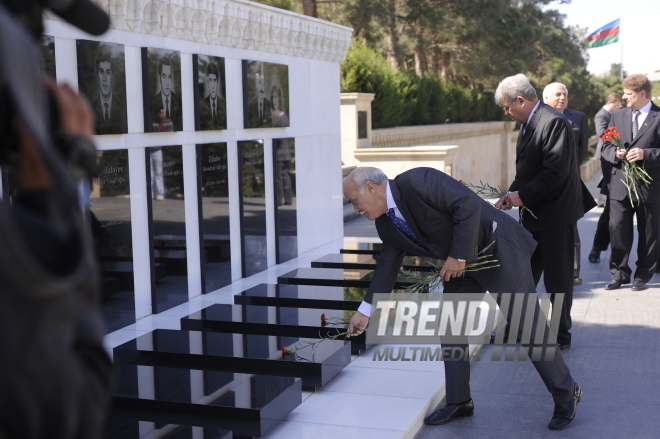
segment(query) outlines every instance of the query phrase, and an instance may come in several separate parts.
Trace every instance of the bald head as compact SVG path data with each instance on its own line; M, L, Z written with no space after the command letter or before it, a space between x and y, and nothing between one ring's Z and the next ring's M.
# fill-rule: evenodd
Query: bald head
M554 108L558 111L563 112L568 105L568 91L566 86L561 83L556 82L550 84L546 86L543 92L543 99L546 104Z

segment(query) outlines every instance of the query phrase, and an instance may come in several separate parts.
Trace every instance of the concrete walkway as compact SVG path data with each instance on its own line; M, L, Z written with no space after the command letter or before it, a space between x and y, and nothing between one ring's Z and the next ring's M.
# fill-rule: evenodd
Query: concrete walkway
M553 411L552 400L541 380L529 362L489 362L491 346L483 347L481 354L482 361L473 362L471 384L475 408L474 417L457 420L445 426L423 426L416 435L416 439L447 438L531 439L536 438L660 438L660 305L660 275L655 275L646 291L632 292L628 284L618 290L606 291L604 287L611 277L608 269L609 251L601 253L601 263L589 264L587 257L590 250L597 221L603 209L595 208L577 223L582 241L581 270L583 285L575 288L573 308L572 348L564 351L564 356L576 381L583 389L583 399L579 405L576 420L565 430L551 431L546 428ZM362 218L345 224L345 236L377 237L373 224ZM595 195L595 186L601 177L598 173L587 184ZM631 258L632 268L637 257L634 253Z

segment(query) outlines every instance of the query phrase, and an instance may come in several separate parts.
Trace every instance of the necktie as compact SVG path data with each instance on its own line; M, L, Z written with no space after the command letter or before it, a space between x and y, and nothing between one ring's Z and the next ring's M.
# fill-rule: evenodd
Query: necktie
M632 137L633 141L636 137L638 132L638 119L640 112L639 110L634 110L633 113L632 132Z
M523 136L524 136L526 130L527 124L528 123L526 123L522 125L521 131Z
M108 118L108 108L109 106L107 102L105 103L104 104L104 120L107 120Z
M165 106L166 104L166 116L169 120L170 116L169 99L170 98L166 97Z
M215 99L212 99L212 117L214 118L216 114L216 103Z
M387 214L396 226L405 234L412 240L421 247L426 248L421 241L416 235L409 225L403 220L395 216L394 207L388 210Z

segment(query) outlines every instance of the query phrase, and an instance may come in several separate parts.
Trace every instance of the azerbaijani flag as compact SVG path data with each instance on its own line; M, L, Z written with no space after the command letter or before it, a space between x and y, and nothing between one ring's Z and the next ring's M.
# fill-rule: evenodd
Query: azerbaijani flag
M620 27L620 18L613 21L598 29L586 37L585 40L588 48L593 48L615 43L619 41Z

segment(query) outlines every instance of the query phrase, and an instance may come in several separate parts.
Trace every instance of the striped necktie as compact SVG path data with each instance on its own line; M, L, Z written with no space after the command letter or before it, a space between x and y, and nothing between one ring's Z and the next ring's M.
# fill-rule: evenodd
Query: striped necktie
M405 220L399 218L395 216L394 208L390 208L387 213L388 216L399 229L407 236L418 245L423 248L425 247L421 241L410 227Z
M636 137L638 132L638 119L640 114L640 110L634 110L633 113L632 132L632 137L633 141Z

